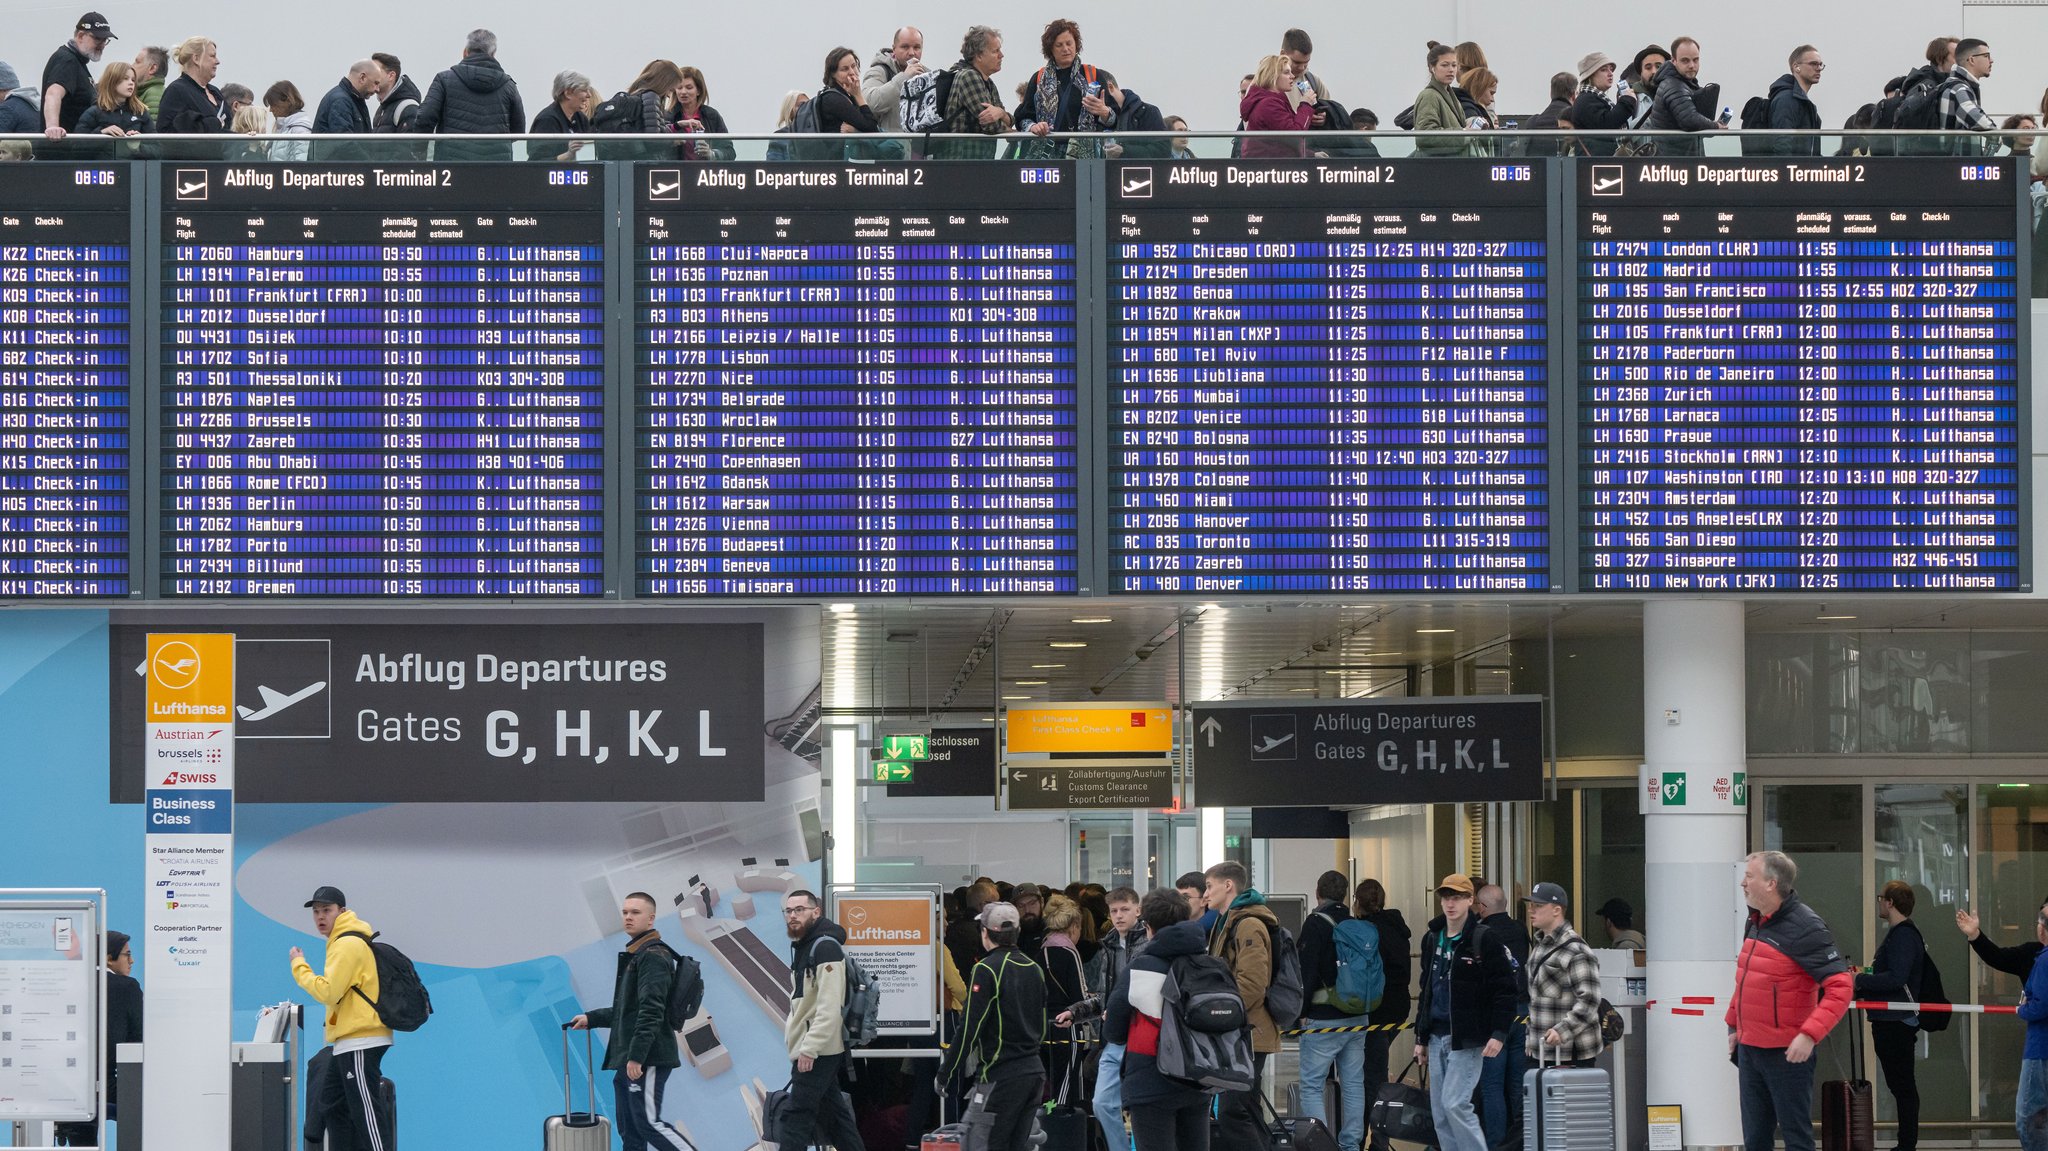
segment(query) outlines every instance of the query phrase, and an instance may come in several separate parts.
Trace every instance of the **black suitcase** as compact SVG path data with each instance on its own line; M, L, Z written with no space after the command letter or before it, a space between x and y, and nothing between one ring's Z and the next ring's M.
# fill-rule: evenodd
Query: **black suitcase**
M1037 1119L1044 1138L1038 1151L1091 1151L1090 1129L1094 1124L1092 1112L1085 1106L1069 1103L1070 1089L1080 1070L1081 1060L1076 1058L1068 1060L1068 1074L1063 1077L1055 1103L1039 1112Z
M1849 1036L1851 1051L1851 1079L1833 1080L1820 1084L1822 1123L1822 1151L1875 1151L1873 1087L1869 1080L1863 1078L1861 1032L1854 1032Z
M1437 1139L1433 1121L1433 1111L1427 1085L1427 1066L1423 1068L1420 1086L1407 1082L1409 1075L1415 1071L1418 1061L1412 1061L1397 1079L1380 1086L1370 1109L1369 1140L1375 1151L1388 1151L1390 1139L1434 1147Z
M1261 1119L1266 1125L1267 1147L1292 1151L1340 1151L1335 1138L1320 1118L1301 1116L1280 1116L1262 1092L1255 1089Z

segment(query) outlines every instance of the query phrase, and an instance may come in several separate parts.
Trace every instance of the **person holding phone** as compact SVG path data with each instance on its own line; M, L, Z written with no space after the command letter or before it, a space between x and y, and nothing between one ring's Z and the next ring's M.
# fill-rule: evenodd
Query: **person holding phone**
M1253 79L1240 103L1240 114L1247 132L1306 131L1314 113L1313 89L1295 73L1291 62L1283 55L1275 54L1261 58L1253 72ZM1302 158L1308 155L1306 139L1302 137L1264 137L1248 136L1243 139L1242 155L1246 158Z
M1087 141L1073 141L1065 145L1048 139L1053 132L1106 132L1115 128L1120 102L1112 103L1107 74L1081 61L1082 31L1076 22L1061 17L1046 25L1040 40L1045 63L1033 76L1025 103L1025 116L1018 121L1019 127L1037 139L1026 142L1026 158L1048 158L1059 155L1094 155L1097 150Z

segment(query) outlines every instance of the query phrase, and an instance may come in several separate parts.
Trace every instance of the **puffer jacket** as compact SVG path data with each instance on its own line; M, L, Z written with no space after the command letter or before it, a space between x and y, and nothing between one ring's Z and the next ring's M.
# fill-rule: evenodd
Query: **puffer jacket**
M527 121L517 85L493 57L472 56L435 76L421 105L414 127L417 132L448 135L521 133ZM449 140L436 145L436 160L511 160L512 144L508 141L458 143Z
M1768 917L1752 908L1738 960L1735 989L1723 1021L1740 1044L1769 1049L1788 1047L1794 1037L1803 1033L1817 1044L1840 1021L1851 999L1854 978L1825 921L1790 891L1781 906Z
M351 931L374 936L374 929L349 909L343 908L334 921L327 939L324 973L316 975L303 955L292 960L291 972L298 985L327 1009L323 1039L330 1045L347 1039L390 1038L391 1030L383 1025L372 1004L382 996L373 951L365 940L346 936ZM353 993L359 988L363 995Z
M1175 1104L1188 1102L1202 1094L1201 1089L1181 1081L1169 1079L1157 1070L1157 1055L1165 980L1175 959L1203 953L1204 943L1198 924L1191 921L1173 924L1156 934L1132 962L1127 975L1112 991L1107 1010L1106 1036L1109 1042L1127 1045L1121 1070L1122 1098L1128 1104Z
M611 1029L602 1066L605 1070L621 1070L631 1061L650 1067L677 1067L681 1061L675 1033L666 1026L668 996L677 966L670 952L660 943L658 931L650 930L632 938L618 956L612 1006L588 1012L589 1027Z
M1275 956L1273 950L1279 926L1277 917L1255 888L1240 894L1209 937L1209 953L1224 959L1230 966L1245 1005L1252 1030L1253 1050L1257 1053L1273 1053L1280 1050L1279 1030L1265 1002L1274 971Z
M1413 977L1411 950L1413 932L1398 909L1385 908L1362 917L1378 928L1380 935L1380 954L1385 977L1385 987L1380 1007L1368 1014L1368 1021L1373 1024L1403 1023L1407 1020L1412 1003L1411 988Z
M1718 128L1717 122L1699 111L1695 98L1701 86L1680 74L1674 65L1668 62L1659 71L1653 81L1652 108L1645 127L1651 130L1697 133ZM1682 137L1657 137L1655 141L1658 156L1704 156L1704 141Z

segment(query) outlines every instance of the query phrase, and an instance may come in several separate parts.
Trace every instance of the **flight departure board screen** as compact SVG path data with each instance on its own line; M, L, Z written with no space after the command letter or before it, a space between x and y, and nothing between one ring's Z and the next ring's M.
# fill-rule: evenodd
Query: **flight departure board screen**
M2023 590L2031 586L2022 503L2024 335L2028 317L2019 216L2025 171L2008 160L1917 158L1729 160L1582 162L1577 176L1580 584L1584 590L1787 591Z
M604 252L603 172L594 166L256 163L163 166L162 594L166 596L594 596L602 593Z
M130 184L125 164L102 167L0 163L0 599L127 595L130 591Z
M1108 432L1110 588L1127 593L1537 591L1551 587L1547 167L1540 161L1439 160L1111 163L1107 231L1111 396Z
M861 594L1070 593L1078 591L1078 517L1075 167L1066 163L1020 166L965 163L777 163L641 167L636 177L635 591L642 596Z

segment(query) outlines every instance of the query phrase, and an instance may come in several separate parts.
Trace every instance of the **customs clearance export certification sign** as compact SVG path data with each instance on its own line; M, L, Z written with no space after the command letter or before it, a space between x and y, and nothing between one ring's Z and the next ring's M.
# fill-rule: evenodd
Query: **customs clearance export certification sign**
M232 954L235 637L229 634L149 634L144 643L145 893L145 959L150 981L143 1022L150 1042L144 1088L144 1140L155 1151L213 1151L230 1143L230 1065L224 1056L230 1040Z

